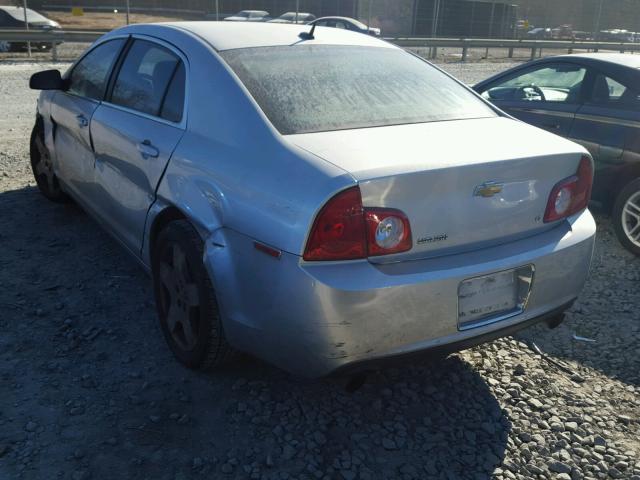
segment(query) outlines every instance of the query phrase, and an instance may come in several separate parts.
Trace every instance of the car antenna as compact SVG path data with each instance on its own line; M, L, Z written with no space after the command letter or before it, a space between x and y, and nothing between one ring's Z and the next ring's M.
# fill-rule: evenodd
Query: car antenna
M301 32L299 35L300 38L304 40L312 40L316 37L314 37L314 33L316 26L315 22L312 26L311 30L308 32Z

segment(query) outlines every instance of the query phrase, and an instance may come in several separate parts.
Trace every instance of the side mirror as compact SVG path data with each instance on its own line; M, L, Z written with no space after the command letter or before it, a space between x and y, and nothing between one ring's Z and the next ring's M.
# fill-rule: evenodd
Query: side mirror
M36 90L64 90L66 83L61 76L60 71L56 70L46 70L33 74L30 79L29 84L29 88Z

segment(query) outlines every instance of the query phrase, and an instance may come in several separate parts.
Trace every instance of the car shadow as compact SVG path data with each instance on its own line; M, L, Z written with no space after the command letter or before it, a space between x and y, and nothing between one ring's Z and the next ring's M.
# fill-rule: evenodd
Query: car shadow
M95 478L187 478L224 473L227 478L313 478L321 473L338 478L425 478L446 471L450 478L488 478L504 458L511 423L481 375L457 354L446 359L417 362L373 373L358 390L349 394L342 379L300 380L246 355L233 365L212 373L189 372L173 359L158 328L149 279L140 267L75 204L60 205L47 202L33 186L0 193L2 224L0 231L0 330L0 426L0 447L9 477L20 472L34 478L46 478L56 471L67 477L82 471ZM19 460L26 447L33 451L28 468Z
M521 332L515 336L530 345L534 342L543 353L554 359L564 361L565 373L580 382L588 378L589 372L585 367L600 371L608 377L633 386L640 386L640 357L636 354L640 340L640 317L637 312L640 301L640 259L625 250L618 241L613 230L609 217L601 213L596 213L597 237L590 275L583 291L575 304L567 313L564 321L557 329L549 329L542 324Z

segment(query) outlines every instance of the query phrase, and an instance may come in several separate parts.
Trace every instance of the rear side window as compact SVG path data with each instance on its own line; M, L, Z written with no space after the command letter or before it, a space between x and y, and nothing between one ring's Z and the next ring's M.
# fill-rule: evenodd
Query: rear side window
M609 108L629 108L633 109L637 108L639 104L638 100L638 91L629 87L606 75L599 73L595 76L589 99L590 103Z
M104 43L96 47L80 60L74 67L69 77L69 85L68 92L81 96L91 98L97 100L102 100L108 79L109 74L125 41L124 39L116 39Z
M170 84L163 103L160 114L161 117L174 122L179 122L182 120L185 92L185 81L186 77L184 64L180 62L176 71L175 72Z
M154 43L142 40L136 40L129 50L116 79L111 97L112 103L136 110L143 113L158 116L169 85L181 62L179 58L167 49Z
M429 64L402 50L395 48L329 45L301 45L297 46L249 48L225 51L220 53L242 81L271 122L283 134L290 134L462 119L497 116L492 109L461 85Z

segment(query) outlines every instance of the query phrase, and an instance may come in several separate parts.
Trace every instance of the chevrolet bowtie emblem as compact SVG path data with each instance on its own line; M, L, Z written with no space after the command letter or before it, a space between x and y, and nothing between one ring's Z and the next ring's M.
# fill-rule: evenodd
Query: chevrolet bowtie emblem
M477 196L487 198L491 197L497 194L502 192L503 188L503 184L495 182L486 182L474 188L474 196Z

